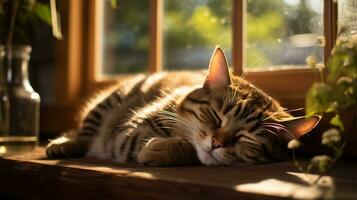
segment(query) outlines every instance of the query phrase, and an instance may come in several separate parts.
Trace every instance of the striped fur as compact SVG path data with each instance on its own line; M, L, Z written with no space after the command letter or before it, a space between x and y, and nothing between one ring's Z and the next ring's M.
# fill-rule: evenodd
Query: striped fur
M116 88L111 90L110 94L103 98L89 110L85 111L86 115L72 136L62 137L53 141L48 145L46 153L49 158L78 157L88 156L104 159L113 159L119 162L138 162L153 165L170 165L191 164L199 162L207 165L224 164L233 164L264 161L281 158L285 150L286 142L295 137L282 122L282 119L292 118L278 103L269 96L251 84L237 77L231 77L225 69L227 67L223 51L217 48L211 60L209 74L205 77L205 72L164 72L146 76L140 75L119 83Z

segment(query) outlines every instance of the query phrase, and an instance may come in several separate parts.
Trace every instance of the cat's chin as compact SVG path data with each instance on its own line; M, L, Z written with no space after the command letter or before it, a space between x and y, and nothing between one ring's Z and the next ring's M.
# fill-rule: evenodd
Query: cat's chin
M203 150L198 148L197 151L198 156L200 161L201 161L202 164L207 165L218 165L219 163L213 156L210 152Z

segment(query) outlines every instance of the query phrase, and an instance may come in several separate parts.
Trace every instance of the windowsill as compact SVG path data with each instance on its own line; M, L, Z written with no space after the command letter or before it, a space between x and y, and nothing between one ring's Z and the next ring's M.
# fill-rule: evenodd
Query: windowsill
M331 197L352 199L357 197L356 163L340 163L332 171L319 182L321 187L308 186L305 181L312 181L316 176L311 174L306 176L297 172L295 168L290 161L259 165L231 167L227 166L201 166L179 167L149 167L131 164L120 164L107 161L102 161L91 159L48 160L44 158L43 148L39 148L34 152L19 156L0 158L0 194L23 199L57 199L61 198L72 199L193 199L271 199L272 197L305 199Z

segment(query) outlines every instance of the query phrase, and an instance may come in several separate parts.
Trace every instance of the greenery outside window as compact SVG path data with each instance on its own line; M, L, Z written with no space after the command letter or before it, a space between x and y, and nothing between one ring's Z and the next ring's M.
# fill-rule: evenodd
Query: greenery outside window
M197 69L206 68L211 51L218 44L226 50L229 63L232 63L232 54L234 31L239 30L234 26L241 26L242 34L242 64L245 71L263 71L283 69L306 68L305 58L312 54L316 55L320 61L324 59L324 49L316 41L324 39L324 0L248 0L244 1L230 0L223 1L215 0L187 0L179 1L157 0L155 5L162 4L156 11L160 18L157 31L162 33L161 42L161 66L157 67L170 70L183 69ZM116 10L111 9L108 3L104 3L103 9L102 46L102 62L100 73L107 75L126 73L135 73L145 71L149 66L149 59L150 39L149 35L150 23L149 18L154 17L149 8L150 1L135 2L126 0L121 0ZM241 23L232 17L240 11L242 16Z

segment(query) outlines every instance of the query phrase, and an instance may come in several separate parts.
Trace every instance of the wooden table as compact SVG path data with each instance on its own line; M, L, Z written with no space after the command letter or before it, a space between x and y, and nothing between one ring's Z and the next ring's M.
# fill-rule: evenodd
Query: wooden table
M289 198L309 199L324 198L349 199L357 199L357 162L343 162L336 165L330 173L322 178L318 185L312 186L307 183L315 181L316 175L298 173L290 161L258 165L233 167L229 166L201 166L179 167L152 167L130 164L120 164L107 161L101 161L93 159L81 159L49 160L45 158L43 148L39 148L33 152L23 155L0 158L0 194L9 197L24 199L133 199L233 199L266 199Z

